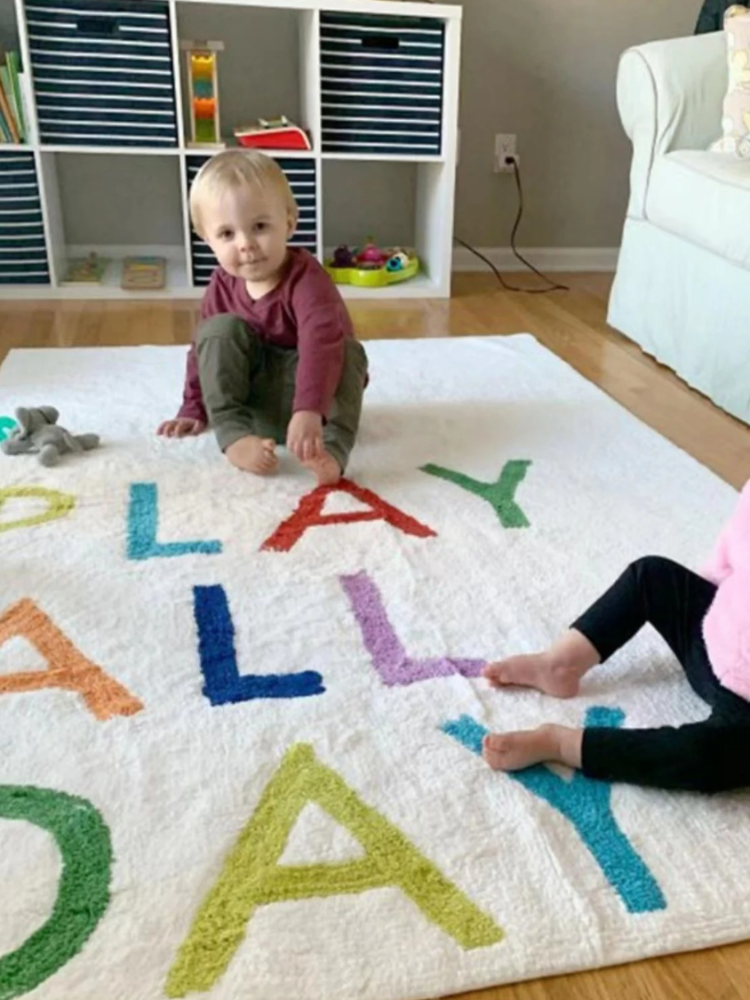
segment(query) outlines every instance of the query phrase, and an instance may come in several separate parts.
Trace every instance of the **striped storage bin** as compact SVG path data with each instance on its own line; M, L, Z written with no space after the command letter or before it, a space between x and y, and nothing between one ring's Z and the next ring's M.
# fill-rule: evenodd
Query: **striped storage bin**
M209 246L203 241L191 227L191 269L193 285L204 286L208 284L212 273L217 265L217 261ZM186 158L187 183L189 191L200 168L210 157L200 154L188 154Z
M283 158L276 160L287 177L299 209L299 219L296 231L290 241L290 245L303 247L317 257L318 211L316 169L314 160L302 158Z
M0 155L0 285L15 284L50 284L50 279L42 213L35 166L33 154L16 152Z
M276 158L279 165L287 177L300 210L298 227L290 242L291 246L305 247L312 255L317 255L318 216L316 170L314 158ZM217 262L210 248L195 232L191 230L191 250L193 283L198 286L207 285ZM200 154L187 154L186 161L188 187L190 188L200 168L210 157Z
M327 13L322 12L321 24L322 150L326 152L415 155L439 155L441 151L441 131L444 41L444 23L438 19Z
M26 13L41 143L68 145L172 147L178 144L168 8L167 0L25 0Z

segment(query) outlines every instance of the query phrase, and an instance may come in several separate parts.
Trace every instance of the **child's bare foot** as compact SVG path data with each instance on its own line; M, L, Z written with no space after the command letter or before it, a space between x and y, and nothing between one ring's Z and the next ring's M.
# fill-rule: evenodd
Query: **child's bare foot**
M342 470L335 458L326 451L322 451L319 457L307 460L302 462L303 466L313 472L317 479L319 486L332 486L339 482L342 476Z
M268 438L264 439L253 435L249 435L236 441L225 449L225 455L231 464L240 470L260 475L268 475L274 473L278 466L278 459L275 453L276 444L273 439Z
M513 685L534 688L558 698L572 698L578 693L581 678L590 668L599 662L599 654L586 637L575 630L569 630L548 650L537 654L521 655L488 664L482 672L492 685L498 687Z
M489 664L483 668L482 674L494 687L511 686L519 686L533 688L558 698L572 698L578 693L581 673L556 663L550 651L537 654L521 655Z
M579 769L581 764L582 730L553 725L544 725L536 729L503 734L489 734L483 738L483 758L494 770L511 771L521 770L536 764L557 762Z

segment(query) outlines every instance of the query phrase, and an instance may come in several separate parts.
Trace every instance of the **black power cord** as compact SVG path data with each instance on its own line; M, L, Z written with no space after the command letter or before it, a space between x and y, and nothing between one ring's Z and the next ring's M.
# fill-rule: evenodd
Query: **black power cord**
M508 291L530 294L545 294L556 290L569 291L569 286L555 282L540 271L533 265L516 249L516 238L523 215L524 207L524 202L519 165L515 157L507 157L505 163L513 165L518 195L518 209L510 240L511 249L515 257L531 271L547 283L549 287L539 288L527 288L511 285L505 280L500 272L490 260L475 248L455 235L454 240L484 262L493 272L504 289Z

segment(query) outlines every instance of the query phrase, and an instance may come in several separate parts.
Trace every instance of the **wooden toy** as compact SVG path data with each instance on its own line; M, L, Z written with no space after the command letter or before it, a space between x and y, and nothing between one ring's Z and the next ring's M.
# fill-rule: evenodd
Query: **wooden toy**
M144 256L124 258L121 287L126 290L158 290L164 288L166 281L166 258Z
M203 42L182 40L180 46L186 53L192 141L187 144L192 148L223 149L226 145L221 139L217 63L217 53L224 50L224 43L220 41L207 41Z
M234 129L234 134L241 146L250 148L296 150L312 150L312 145L306 132L299 126L289 121L284 114L277 119L259 119L257 125L247 126L241 126Z
M101 283L109 263L109 259L100 257L97 253L92 251L84 258L75 258L70 260L61 285L88 284Z

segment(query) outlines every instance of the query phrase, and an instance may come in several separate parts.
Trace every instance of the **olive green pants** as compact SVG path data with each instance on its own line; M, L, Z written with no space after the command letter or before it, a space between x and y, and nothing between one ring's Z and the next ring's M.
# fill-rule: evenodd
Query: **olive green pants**
M273 438L279 444L285 443L288 425L291 418L295 391L298 354L296 350L277 347L266 342L242 319L233 314L221 314L204 322L197 331L198 370L204 403L219 446L222 451L240 438L250 435ZM323 445L344 471L358 431L367 372L367 358L361 343L350 339L346 343L343 372L323 428Z

